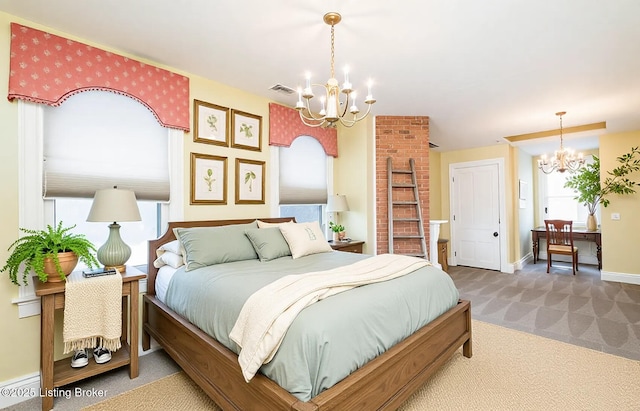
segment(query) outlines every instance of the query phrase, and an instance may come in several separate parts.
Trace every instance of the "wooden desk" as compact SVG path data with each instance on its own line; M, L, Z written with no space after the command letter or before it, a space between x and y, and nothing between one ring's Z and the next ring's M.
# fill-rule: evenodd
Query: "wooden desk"
M87 366L80 368L71 368L69 357L54 362L54 310L64 308L65 298L65 282L43 283L34 277L34 286L36 295L41 297L41 388L42 410L47 411L53 409L54 389L128 364L131 380L139 375L138 362L138 335L139 327L138 322L139 280L145 278L145 274L134 267L127 265L127 272L122 274L122 334L121 338L122 346L118 351L112 353L112 358L109 362L102 364L97 364L91 360ZM127 334L130 333L129 344L127 340Z
M601 271L602 267L601 242L601 230L592 231L588 231L585 229L575 229L574 227L572 236L574 241L590 241L596 243L598 264L598 267ZM539 242L540 238L546 238L546 231L545 227L538 227L532 230L533 253L534 261L536 264L539 257Z

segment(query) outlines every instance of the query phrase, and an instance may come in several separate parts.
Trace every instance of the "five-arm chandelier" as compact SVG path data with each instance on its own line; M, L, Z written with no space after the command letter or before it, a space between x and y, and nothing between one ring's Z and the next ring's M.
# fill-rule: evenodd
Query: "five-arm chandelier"
M538 161L538 168L546 174L551 174L554 170L563 173L566 171L574 172L581 168L585 161L582 153L577 154L571 149L565 149L563 146L563 139L562 116L567 113L563 111L555 114L560 117L560 149L555 152L552 158L548 158L545 154Z
M368 93L363 103L367 104L367 111L361 116L356 103L356 92L349 81L348 71L346 69L344 81L341 89L335 77L334 66L334 26L341 21L341 14L334 12L325 14L323 19L325 23L331 26L331 77L325 85L311 83L310 75L307 75L305 89L298 89L298 99L296 107L300 114L301 120L307 125L313 127L335 127L338 122L347 127L351 127L357 122L365 118L370 113L371 105L376 102L371 93L371 81L368 85ZM310 106L310 102L314 97L313 88L322 88L320 100L321 104L319 112L314 113ZM341 93L345 95L343 101L339 100Z

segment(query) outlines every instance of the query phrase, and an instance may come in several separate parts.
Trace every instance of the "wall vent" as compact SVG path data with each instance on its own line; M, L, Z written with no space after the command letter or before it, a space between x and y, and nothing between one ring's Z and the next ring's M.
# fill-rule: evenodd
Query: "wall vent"
M276 84L269 88L269 89L274 91L288 95L294 94L295 90L287 86L280 84Z

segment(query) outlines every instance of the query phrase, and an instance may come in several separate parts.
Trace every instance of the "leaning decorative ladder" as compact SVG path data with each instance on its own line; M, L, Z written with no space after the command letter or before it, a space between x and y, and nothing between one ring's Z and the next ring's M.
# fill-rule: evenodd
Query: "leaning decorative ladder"
M420 248L421 252L407 254L414 256L424 258L428 258L421 208L416 175L415 162L413 158L409 159L410 170L393 169L392 162L392 158L388 156L387 160L388 182L388 233L389 253L394 254L394 239L400 239L414 241L419 241ZM394 223L402 224L409 227L413 222L417 227L409 231L397 234L394 230ZM397 211L398 217L394 217L394 211ZM410 176L410 182L407 182L407 176ZM406 208L414 208L414 210L409 210Z

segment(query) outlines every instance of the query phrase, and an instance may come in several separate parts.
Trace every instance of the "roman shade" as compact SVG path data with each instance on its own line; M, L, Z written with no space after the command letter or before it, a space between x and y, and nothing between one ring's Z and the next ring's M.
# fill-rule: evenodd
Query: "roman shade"
M315 138L308 136L302 136L295 139L289 148L280 148L279 153L279 204L283 205L290 204L325 204L327 200L327 159L324 149Z
M92 198L97 190L116 187L134 191L138 200L169 201L168 130L158 124L146 108L133 99L122 95L100 91L87 91L73 96L59 107L45 106L43 110L44 160L43 196L47 198L63 197Z

